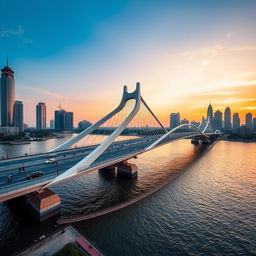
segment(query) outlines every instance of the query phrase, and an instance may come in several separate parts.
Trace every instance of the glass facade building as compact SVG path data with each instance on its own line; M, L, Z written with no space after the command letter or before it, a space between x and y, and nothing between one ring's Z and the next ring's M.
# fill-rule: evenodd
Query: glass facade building
M23 124L23 105L22 101L15 101L13 111L13 125L14 127L18 127L19 128L19 132L23 132L24 129Z
M6 127L14 126L13 125L13 110L15 98L15 87L14 72L7 64L1 71L0 92L0 96L1 102L0 107L1 105L1 126Z
M45 130L46 128L46 107L45 103L40 102L40 103L37 104L36 109L36 129L39 130Z
M179 112L177 113L171 113L170 116L170 128L172 129L180 125L180 114Z
M65 110L61 109L60 110L56 110L54 114L54 119L55 129L60 130L66 130L73 129L73 112L66 112Z

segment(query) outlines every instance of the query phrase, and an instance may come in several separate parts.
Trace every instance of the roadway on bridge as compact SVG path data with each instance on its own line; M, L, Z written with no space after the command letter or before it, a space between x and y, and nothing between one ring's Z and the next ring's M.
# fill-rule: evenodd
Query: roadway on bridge
M97 145L91 146L80 148L75 148L52 153L47 153L19 158L16 158L0 161L0 199L7 194L16 192L16 190L25 189L29 187L49 182L58 175L66 171L80 161L94 149L95 149ZM160 137L158 136L151 136L153 137L148 137L126 140L113 143L88 169L97 169L97 167L103 164L113 162L113 160L117 160L127 156L128 159L142 152L150 145ZM158 146L162 145L177 139L191 136L191 133L189 134L185 132L179 132L181 133L176 133L162 141ZM27 180L26 177L35 171L39 171L43 173L43 176ZM54 157L56 159L56 163L48 163L44 162L50 157ZM12 175L11 181L7 176ZM24 167L24 170L21 168Z

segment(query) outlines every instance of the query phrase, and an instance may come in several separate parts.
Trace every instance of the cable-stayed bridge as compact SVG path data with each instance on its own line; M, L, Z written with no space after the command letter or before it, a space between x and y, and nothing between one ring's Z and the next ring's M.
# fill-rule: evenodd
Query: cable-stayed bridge
M143 153L178 139L191 138L193 143L210 143L220 136L220 132L212 129L210 118L202 123L198 127L188 124L181 125L171 130L167 130L161 123L147 104L141 95L140 85L138 82L133 93L129 93L126 86L124 86L122 98L120 104L112 111L97 122L86 129L79 134L46 153L8 159L0 161L0 201L7 200L36 191L43 192L52 186L84 174L97 170L116 170L120 173L131 177L136 176L137 172L136 166L127 162L128 159L134 158ZM102 131L100 135L96 136L92 135L96 130ZM38 177L32 177L35 172L43 175Z

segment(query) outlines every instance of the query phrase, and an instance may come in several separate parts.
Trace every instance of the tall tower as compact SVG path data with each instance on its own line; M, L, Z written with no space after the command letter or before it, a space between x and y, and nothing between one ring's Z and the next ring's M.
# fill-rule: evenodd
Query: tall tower
M233 129L238 129L240 126L240 118L238 113L234 113L233 116Z
M170 116L170 128L172 129L180 125L180 113L178 112L176 113L171 113Z
M36 107L36 129L39 130L45 130L46 128L46 107L45 103L39 102Z
M253 126L253 122L252 113L247 113L246 116L246 127L251 130Z
M207 111L207 120L211 119L209 120L212 121L213 117L213 109L211 104L209 104Z
M23 130L23 105L22 101L15 101L13 111L13 125L14 127L18 127L19 128L19 132L22 132Z
M224 114L224 129L229 130L231 130L231 111L230 107L226 107Z
M218 110L214 113L213 122L213 128L216 129L221 130L222 128L222 112L219 110Z
M8 65L8 58L7 61L6 65L1 71L0 94L1 104L0 102L1 110L1 126L6 127L14 126L13 125L13 110L15 98L15 87L14 72Z

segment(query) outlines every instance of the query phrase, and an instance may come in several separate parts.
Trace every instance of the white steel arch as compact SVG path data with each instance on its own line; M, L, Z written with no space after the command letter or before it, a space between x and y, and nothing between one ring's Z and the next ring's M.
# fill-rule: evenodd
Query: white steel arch
M125 106L127 101L134 99L136 100L135 105L132 111L126 118L115 130L109 137L98 146L88 155L83 159L75 165L54 179L44 187L47 187L59 182L64 179L65 179L74 175L79 171L85 169L91 165L111 144L121 133L128 125L140 109L141 100L140 85L138 82L136 85L136 89L134 92L130 93L127 92L127 88L128 87L124 86L123 95L121 102L118 107L95 124L91 126L83 132L79 134L80 136L75 137L58 147L58 150L63 149L75 143L90 133L88 131L90 128L90 132L97 128L101 124L106 121L114 115L122 110ZM55 148L54 152L57 149Z
M181 125L180 125L174 128L165 134L157 140L150 145L150 146L145 149L145 151L151 150L153 148L164 139L171 134L177 130L183 127L191 127L198 131L201 135L207 138L209 137L201 131L198 127L192 124L183 124Z
M122 99L119 105L111 112L105 116L97 122L93 124L83 131L76 136L68 140L62 144L53 149L52 149L48 152L52 152L66 149L78 142L86 136L92 132L116 114L122 110L125 106L127 101L131 99L134 99L140 101L140 85L138 82L136 85L136 89L134 92L130 93L127 92L127 86L123 86L123 92Z

